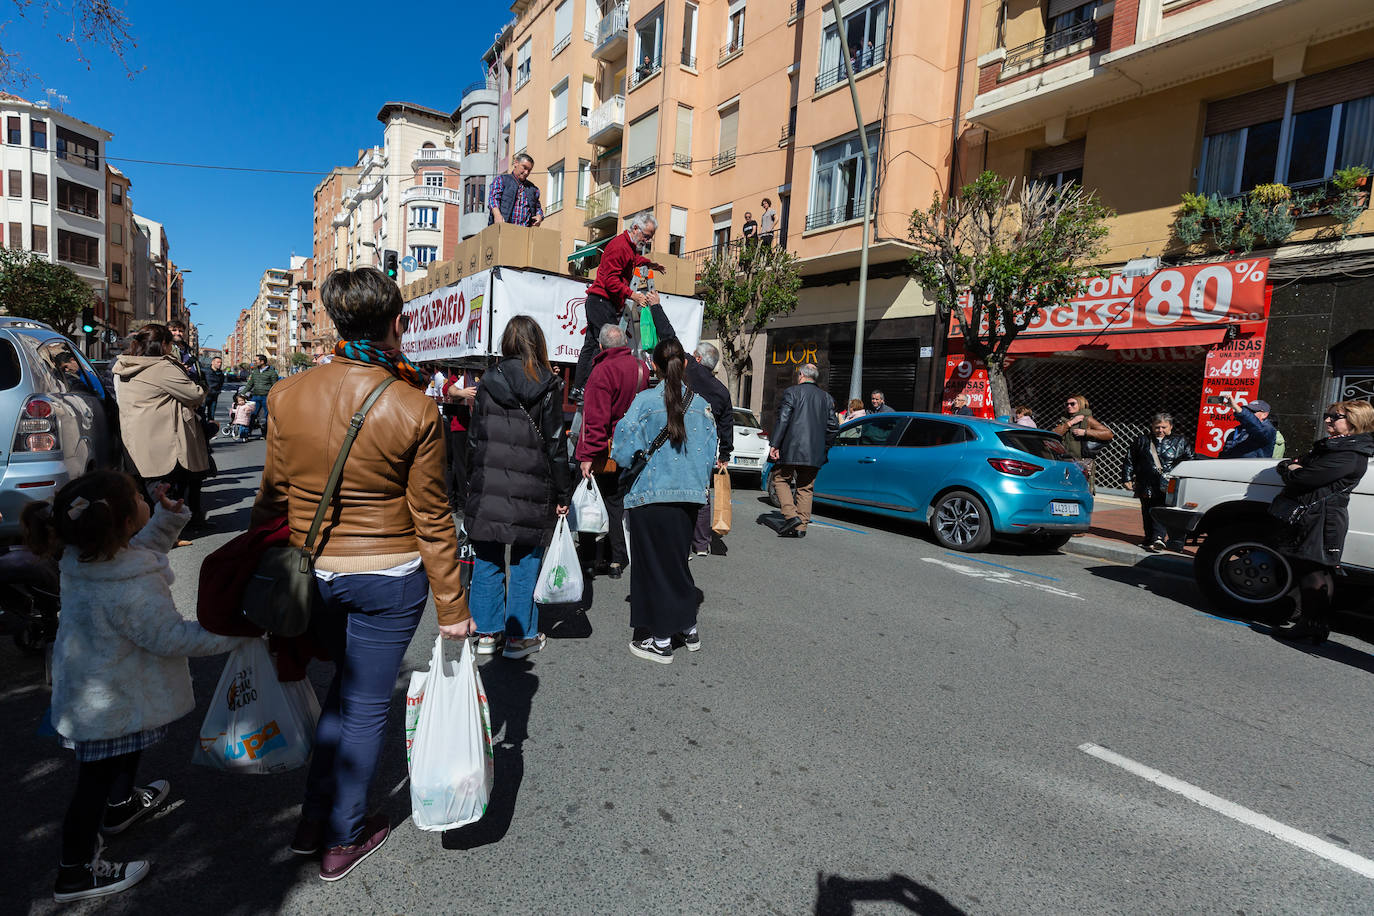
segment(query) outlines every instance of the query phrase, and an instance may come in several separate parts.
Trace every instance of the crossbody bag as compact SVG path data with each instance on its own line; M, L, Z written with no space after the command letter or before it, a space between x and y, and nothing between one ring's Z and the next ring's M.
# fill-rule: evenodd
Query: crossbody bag
M639 449L634 453L631 464L628 468L622 469L619 480L619 492L622 498L628 494L638 477L643 472L652 456L669 439L669 432L667 423L652 441L648 449ZM684 417L691 406L696 394L688 387L687 392L688 396L684 406Z
M305 633L321 601L315 574L316 543L326 515L335 497L346 461L367 414L388 386L397 380L395 376L390 376L375 387L352 418L322 494L304 545L275 547L265 551L244 591L242 613L249 621L273 634L292 638Z

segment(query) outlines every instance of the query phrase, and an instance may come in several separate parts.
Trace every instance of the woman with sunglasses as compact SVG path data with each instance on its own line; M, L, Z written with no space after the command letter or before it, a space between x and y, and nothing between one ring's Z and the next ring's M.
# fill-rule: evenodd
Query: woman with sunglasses
M1329 617L1335 572L1339 564L1349 524L1347 508L1351 492L1363 477L1374 449L1374 407L1367 401L1343 401L1329 406L1323 416L1326 437L1318 440L1309 452L1296 459L1284 459L1277 466L1286 486L1269 510L1286 523L1279 545L1292 567L1299 586L1299 618L1274 632L1283 639L1308 639L1318 645L1329 636Z

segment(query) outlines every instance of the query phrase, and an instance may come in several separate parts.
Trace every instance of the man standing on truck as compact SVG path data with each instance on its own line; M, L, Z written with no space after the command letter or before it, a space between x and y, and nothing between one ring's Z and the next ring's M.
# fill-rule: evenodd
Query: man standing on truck
M652 269L662 271L664 266L652 261L640 252L648 250L658 225L654 216L646 213L636 217L627 230L607 243L603 250L595 281L588 288L585 309L587 327L574 378L571 399L579 403L599 347L598 339L602 326L618 323L628 299L637 307L658 304L657 294L632 291L628 283L635 268L646 265Z
M489 191L489 224L506 223L519 226L536 227L542 223L543 213L538 187L527 179L535 163L532 157L525 153L517 153L513 160L511 172L497 177L492 181Z
M1223 396L1224 404L1231 409L1239 425L1229 433L1219 454L1219 458L1272 458L1278 431L1269 419L1270 406L1266 401L1256 400L1242 406L1236 405L1229 397Z

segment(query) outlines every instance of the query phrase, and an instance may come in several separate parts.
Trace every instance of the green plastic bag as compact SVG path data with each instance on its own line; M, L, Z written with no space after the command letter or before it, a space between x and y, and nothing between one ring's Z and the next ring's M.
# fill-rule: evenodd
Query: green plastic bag
M645 351L651 351L656 347L658 340L657 331L650 306L642 306L640 310L640 336L641 348Z

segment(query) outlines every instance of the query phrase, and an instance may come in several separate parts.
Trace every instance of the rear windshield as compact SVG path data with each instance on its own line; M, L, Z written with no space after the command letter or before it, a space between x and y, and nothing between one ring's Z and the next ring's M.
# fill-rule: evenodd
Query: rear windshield
M1000 440L1009 447L1042 459L1068 461L1072 459L1060 440L1051 434L1029 430L1004 430L997 433Z
M19 354L11 341L0 337L0 390L7 390L17 387L21 380L21 368Z
M759 422L756 416L751 412L747 410L739 408L732 408L734 425L755 428L759 428Z

